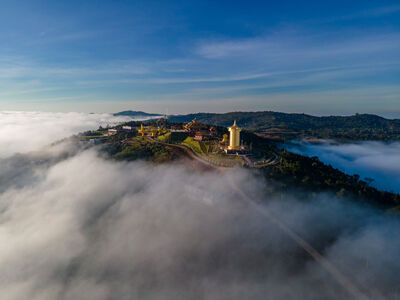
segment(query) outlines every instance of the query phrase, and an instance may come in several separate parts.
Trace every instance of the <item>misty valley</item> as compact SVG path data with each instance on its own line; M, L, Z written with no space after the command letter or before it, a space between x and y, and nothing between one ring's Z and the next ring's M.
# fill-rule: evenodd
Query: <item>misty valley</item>
M364 142L341 143L330 141L311 143L296 137L282 141L263 137L240 121L230 129L215 123L202 124L198 121L174 122L172 117L144 116L85 114L19 113L2 112L0 120L0 203L1 212L0 237L1 299L83 299L131 299L396 299L400 292L398 285L400 238L399 202L396 161L400 158L398 143ZM240 134L239 148L233 149L236 142L228 139L231 134Z
M357 174L370 185L383 190L396 193L400 193L400 146L399 142L388 142L384 143L375 141L368 141L353 143L339 143L328 140L317 143L310 143L306 141L302 141L290 142L285 145L285 149L295 153L312 157L316 156L323 162L341 170L346 173L352 175Z

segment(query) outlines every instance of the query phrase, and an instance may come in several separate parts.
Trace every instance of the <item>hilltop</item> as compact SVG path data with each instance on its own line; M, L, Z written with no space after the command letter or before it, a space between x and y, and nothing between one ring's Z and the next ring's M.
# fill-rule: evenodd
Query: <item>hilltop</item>
M128 116L138 118L144 118L155 117L159 117L163 114L158 114L148 113L141 111L136 111L129 110L120 112L114 114L114 116Z
M179 123L173 123L164 119L143 122L133 121L118 125L113 128L100 128L95 131L88 131L76 136L78 142L88 146L93 145L101 145L100 149L111 158L118 160L145 160L154 163L168 163L174 160L182 159L189 164L195 163L197 167L218 169L222 168L239 167L251 168L258 174L264 177L270 183L274 183L269 187L278 193L284 192L288 187L309 192L328 192L333 193L340 197L349 198L386 209L400 209L400 195L384 191L379 191L358 175L349 175L329 165L324 164L316 157L307 157L289 152L279 147L276 141L264 138L258 134L248 130L243 130L240 137L244 146L244 150L237 150L235 154L229 154L225 146L224 137L228 131L222 126L200 124L193 121L185 124ZM189 124L191 129L185 130L176 128L188 128Z

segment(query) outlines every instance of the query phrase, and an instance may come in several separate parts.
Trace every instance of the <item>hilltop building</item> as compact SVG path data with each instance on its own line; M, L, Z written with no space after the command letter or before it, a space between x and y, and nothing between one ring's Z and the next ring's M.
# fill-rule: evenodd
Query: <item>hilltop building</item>
M195 132L200 131L207 128L205 125L200 122L195 118L192 121L184 125L184 129L188 131L193 131Z
M131 126L124 125L126 126L122 126L122 131L126 132L130 132L133 131L133 127Z
M231 127L228 127L228 130L230 133L229 143L228 150L240 150L240 133L242 129L237 126L236 123L236 119Z
M114 128L110 128L109 130L108 128L108 132L107 135L109 136L116 135L118 132L118 130Z

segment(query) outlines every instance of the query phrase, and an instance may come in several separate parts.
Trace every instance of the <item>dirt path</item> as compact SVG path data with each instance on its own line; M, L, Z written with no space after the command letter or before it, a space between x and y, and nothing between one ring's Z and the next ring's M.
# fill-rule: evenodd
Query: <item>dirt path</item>
M221 170L221 168L210 163L200 158L189 148L183 145L165 143L158 140L149 138L147 137L148 140L162 145L170 149L176 154L180 157L181 157L184 162L189 165L195 169L200 171L204 171Z

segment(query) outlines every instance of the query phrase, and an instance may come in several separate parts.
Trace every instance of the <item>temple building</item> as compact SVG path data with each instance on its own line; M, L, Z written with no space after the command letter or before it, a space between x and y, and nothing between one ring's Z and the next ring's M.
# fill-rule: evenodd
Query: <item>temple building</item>
M236 119L231 127L228 127L228 131L230 132L229 144L228 149L231 150L240 150L240 136L241 128L239 128L236 124Z
M184 129L188 131L194 131L194 132L203 130L207 128L207 126L206 126L200 122L195 118L190 122L184 125Z

